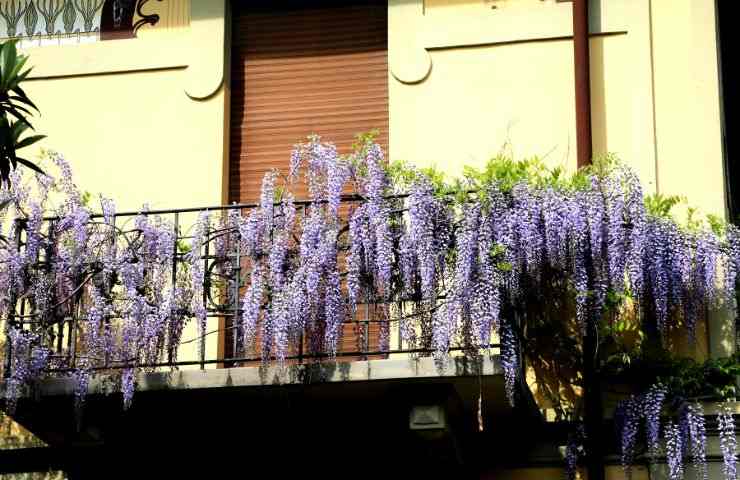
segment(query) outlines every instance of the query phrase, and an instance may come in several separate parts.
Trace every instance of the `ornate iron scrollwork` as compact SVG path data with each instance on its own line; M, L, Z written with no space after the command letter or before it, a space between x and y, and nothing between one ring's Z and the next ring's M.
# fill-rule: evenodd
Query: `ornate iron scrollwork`
M137 31L144 25L155 25L161 20L157 13L147 14L142 10L149 0L0 0L0 23L4 23L3 34L9 38L17 38L31 40L49 38L66 34L99 32L101 40L132 38L136 37Z
M139 28L145 24L154 25L159 21L160 17L156 14L146 14L142 12L142 8L149 0L106 0L101 15L101 23L100 28L102 40L112 39L129 38L135 37ZM134 23L134 18L136 13L140 18Z

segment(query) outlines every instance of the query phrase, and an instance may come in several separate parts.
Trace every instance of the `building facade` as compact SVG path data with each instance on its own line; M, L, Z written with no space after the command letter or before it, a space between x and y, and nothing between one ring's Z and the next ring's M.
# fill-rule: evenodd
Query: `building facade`
M503 149L518 158L540 156L550 166L577 167L572 2L558 0L389 0L348 2L348 1L90 0L49 2L0 0L0 36L17 37L33 68L25 89L42 111L35 124L38 131L48 135L42 146L65 154L82 189L114 198L122 210L135 210L146 202L153 210L257 202L262 175L267 168L288 168L292 145L312 133L348 152L356 133L375 130L388 159L436 167L454 176L466 165L479 166ZM685 196L701 212L733 220L737 214L740 164L730 156L734 149L734 84L723 46L729 45L730 0L593 0L589 3L590 90L593 156L612 154L638 172L646 192ZM479 478L561 478L555 446L544 439L522 461L482 463L473 475ZM694 354L698 359L734 352L734 321L722 311L712 312ZM315 407L323 395L357 402L369 410L388 395L387 385L363 395L352 388L325 386L323 391L288 394L281 400L290 403L293 394ZM431 457L455 456L462 448L447 437L431 438L414 452ZM222 398L229 406L252 399L260 405L281 399L280 393L258 391ZM495 430L469 448L467 455L484 456L487 448L503 448L506 442ZM291 418L272 428L290 432L322 430L321 422ZM429 386L399 395L412 406L441 393ZM514 414L509 430L532 412L510 412L504 406L491 407L502 419ZM403 449L406 440L385 438L375 431L369 437L394 449ZM215 354L224 348L224 337L207 339L208 354ZM166 409L169 400L153 396L151 409ZM621 466L608 467L608 478L622 478ZM647 469L636 469L636 478L654 478ZM319 434L319 439L333 445L344 441ZM384 417L376 412L366 417L367 424ZM476 388L473 383L455 386L460 392ZM531 410L547 416L545 403ZM338 408L346 420L354 408ZM471 410L470 404L455 405L451 409ZM187 409L181 406L173 410L187 417ZM246 430L249 420L233 420ZM156 415L150 411L142 416L150 422ZM497 365L484 365L493 376ZM229 415L213 417L228 424Z

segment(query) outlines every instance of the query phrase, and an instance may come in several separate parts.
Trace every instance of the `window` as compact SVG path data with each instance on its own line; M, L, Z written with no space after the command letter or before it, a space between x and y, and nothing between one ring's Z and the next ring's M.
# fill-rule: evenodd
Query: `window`
M740 225L740 150L738 126L738 84L740 77L732 64L731 45L734 45L733 39L737 40L737 31L732 23L740 12L740 6L736 0L717 0L718 34L720 66L721 92L723 121L723 136L725 163L727 200L729 219L736 224Z
M0 31L0 36L17 39L21 48L33 46L55 45L73 43L83 43L122 38L133 38L140 27L147 24L154 25L159 21L160 15L143 13L142 8L149 0L0 0L0 17L4 24L4 31Z

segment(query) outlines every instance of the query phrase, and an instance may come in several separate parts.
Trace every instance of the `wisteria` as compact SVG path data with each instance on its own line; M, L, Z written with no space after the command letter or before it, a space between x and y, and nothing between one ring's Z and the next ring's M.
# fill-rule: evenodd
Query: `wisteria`
M288 172L267 171L257 203L196 212L189 218L175 221L144 206L132 216L120 213L111 199L102 198L93 206L74 184L71 167L61 155L51 154L59 176L52 182L44 175L16 179L0 191L3 242L0 246L0 314L5 321L10 359L6 385L7 404L12 408L30 382L44 375L68 375L76 379L78 402L83 403L88 379L99 371L119 370L123 406L131 407L138 373L164 362L176 363L181 344L197 342L199 359L204 362L211 317L227 317L218 333L228 332L233 356L284 364L296 351L309 358L333 361L354 334L359 353L388 351L393 340L434 358L439 368L446 368L449 356L499 354L508 399L514 403L526 366L528 331L537 322L558 322L569 325L577 342L621 313L609 306L610 299L629 297L628 312L667 347L670 334L685 326L690 338L708 309L725 302L731 309L740 268L740 234L732 225L719 232L701 225L682 226L670 217L648 210L639 179L629 168L619 165L579 172L569 180L510 174L470 176L455 184L440 185L422 171L411 169L403 182L391 172L379 145L369 142L352 155L341 155L336 147L315 137L294 147ZM677 462L677 441L691 452L695 463L705 463L704 428L699 410L690 406L678 421L661 422L667 391L658 385L622 406L622 463L632 464L640 421L645 420L649 456L657 458L662 424L673 442L672 461ZM398 341L389 332L399 325ZM79 337L68 342L72 328Z
M666 454L668 466L668 476L669 480L681 480L684 474L683 461L683 440L679 426L674 421L670 420L665 424L665 434Z
M708 472L706 456L707 446L706 428L704 416L704 411L701 404L697 403L692 405L687 405L686 410L686 416L689 424L690 450L692 460L696 473L696 478L700 480L708 480Z
M632 469L635 459L643 418L648 460L652 463L658 463L661 453L665 454L668 470L668 477L672 480L680 480L684 478L685 466L684 458L690 456L696 479L705 480L709 478L707 462L707 430L704 409L700 403L688 403L675 395L665 386L659 383L652 386L642 394L635 394L619 403L615 412L615 424L620 435L621 459L627 477L631 478ZM734 480L736 473L736 434L733 414L729 406L723 404L717 417L720 447L723 459L723 479ZM668 397L675 406L669 409Z
M569 433L567 442L565 456L566 468L566 475L568 480L576 480L577 476L577 466L579 457L583 456L584 452L585 436L585 430L583 424L579 423L573 431Z
M620 444L621 462L624 468L627 478L631 479L633 461L634 461L636 443L638 438L642 404L640 397L632 396L620 403L615 413L615 422L618 428L620 435Z
M520 364L515 331L511 319L501 323L500 331L501 343L501 362L504 370L505 392L509 403L513 406L515 402L516 394L516 383L519 378L519 374Z
M661 412L667 391L665 387L660 384L656 384L647 391L644 396L644 412L646 425L648 452L649 456L653 459L658 455L659 451L660 429Z
M737 445L734 420L731 408L724 404L721 408L717 419L718 423L720 448L722 453L723 463L723 473L725 479L736 479L737 473Z

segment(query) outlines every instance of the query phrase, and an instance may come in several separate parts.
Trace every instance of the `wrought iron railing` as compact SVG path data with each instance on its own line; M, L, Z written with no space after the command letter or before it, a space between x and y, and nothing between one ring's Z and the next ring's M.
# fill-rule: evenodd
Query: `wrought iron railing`
M6 328L23 332L32 344L23 353L31 357L41 348L48 357L46 374L64 374L85 369L89 371L137 368L231 366L255 365L275 360L277 356L248 349L240 333L241 300L249 283L249 256L244 252L237 227L228 218L244 218L260 206L256 204L236 204L201 208L149 210L90 215L84 228L87 243L100 250L99 254L88 255L89 261L82 264L68 258L65 264L69 271L55 272L55 263L73 229L59 224L70 220L61 218L45 218L39 231L44 241L22 275L34 277L38 286L40 276L49 275L48 292L11 289ZM144 275L159 275L165 289L173 292L174 299L165 333L152 345L137 345L138 350L151 348L151 352L129 351L127 355L100 348L95 342L105 342L104 334L127 335L121 311L97 312L93 289L99 295L114 296L124 288L120 273L107 270L104 250L112 248L138 251L146 248L146 230L136 223L157 224L158 231L172 230L166 245L160 245L169 265L154 262ZM431 324L435 306L406 313L406 306L419 300L411 297L395 297L394 301L384 300L368 291L355 311L349 311L341 326L343 341L334 353L310 345L310 339L301 337L293 340L291 349L283 360L289 363L383 358L396 354L432 356ZM197 323L190 299L197 294L206 315L206 327L183 339L183 330L174 331L181 322ZM193 238L192 228L201 212L209 212L211 220L198 252L187 249ZM27 254L35 240L28 235L28 219L16 221L15 248L19 256ZM203 272L202 295L196 286L177 291L178 282L191 274L199 261ZM498 349L498 343L472 347L460 338L449 350L453 352L479 354L482 349ZM339 214L344 217L363 200L356 196L343 196ZM348 245L347 228L341 228L338 240L339 263L343 265ZM310 201L295 201L298 217L305 218L316 204ZM6 341L4 375L10 374L14 342ZM405 342L400 331L403 325L414 330L415 342ZM197 354L184 359L181 350L186 345L197 345ZM152 292L140 292L151 305L162 299ZM398 203L393 215L404 215L402 195L394 197ZM145 329L150 319L143 318L135 328ZM215 355L210 352L215 335L219 344ZM434 303L440 305L446 301L442 293ZM345 270L342 274L342 289L347 288ZM298 249L298 238L293 238L291 249ZM91 341L90 329L99 329Z

